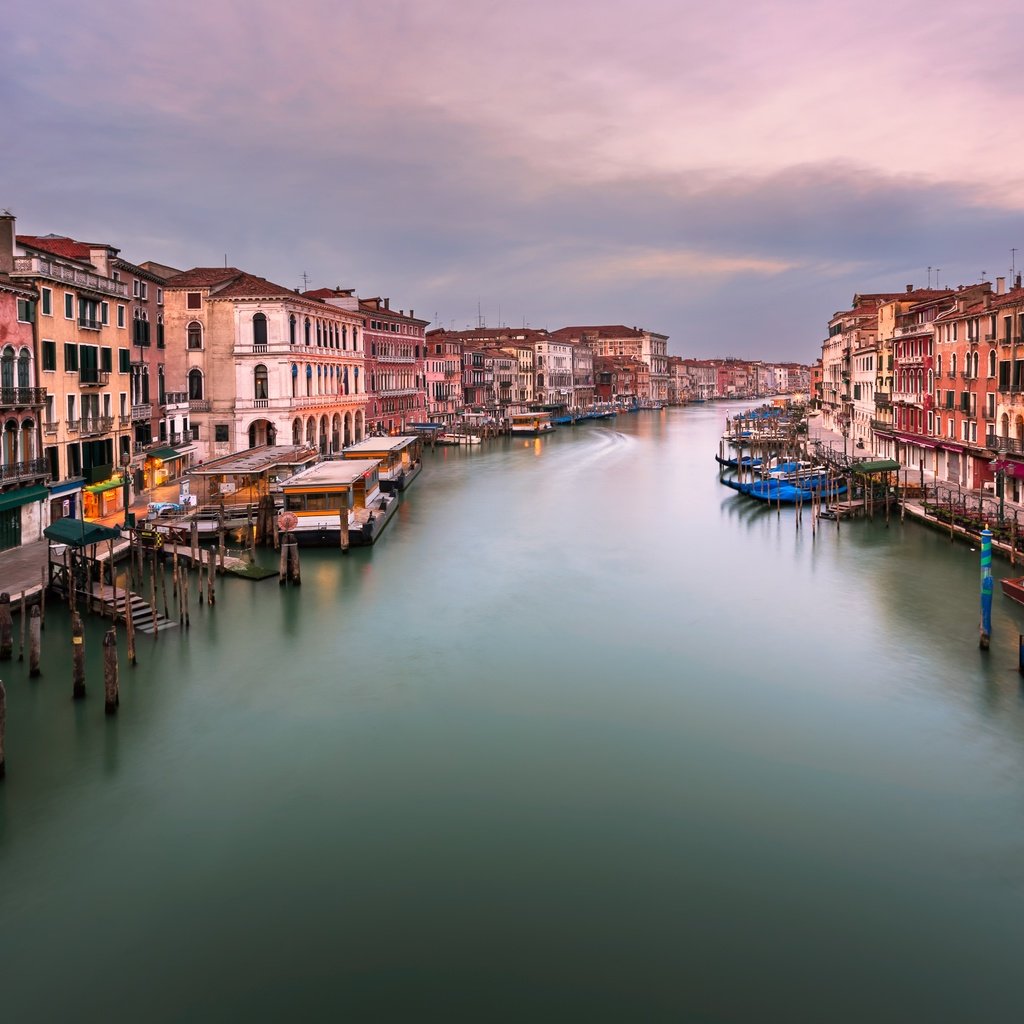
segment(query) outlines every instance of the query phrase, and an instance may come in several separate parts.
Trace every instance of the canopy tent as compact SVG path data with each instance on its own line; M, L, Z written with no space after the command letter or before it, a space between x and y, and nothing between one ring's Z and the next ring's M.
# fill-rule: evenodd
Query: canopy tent
M859 475L868 475L881 472L889 472L898 471L902 468L900 463L894 460L876 460L874 461L867 461L855 464L852 468L853 472Z
M72 518L62 518L45 528L43 533L49 540L75 547L83 547L114 539L120 538L121 534L120 528L112 528L100 524Z

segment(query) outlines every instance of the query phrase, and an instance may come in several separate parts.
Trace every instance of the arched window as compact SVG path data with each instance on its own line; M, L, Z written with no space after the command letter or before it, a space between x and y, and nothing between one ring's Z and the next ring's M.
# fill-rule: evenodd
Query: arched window
M267 321L266 316L260 312L254 315L252 320L253 334L253 345L267 345Z
M323 342L321 321L318 319L316 322L316 343L318 347L322 346Z
M293 420L292 431L292 441L293 445L298 445L302 443L302 423L301 419L297 418Z
M311 320L307 317L304 322L304 340L306 345L311 345Z
M306 376L306 396L312 396L312 367L310 364L306 364L306 368L305 372Z
M360 372L359 367L354 367L354 392L359 394L359 376Z
M260 364L254 368L254 398L257 400L265 400L269 398L268 389L268 375L267 366Z
M987 375L991 378L996 376L996 353L994 349L989 351L988 360L988 368Z
M342 325L341 330L341 346L342 350L347 349L347 325Z
M976 351L973 356L972 376L976 378L979 376L979 353Z
M199 350L203 348L202 329L201 324L195 321L191 321L187 327L187 348L190 350Z
M190 400L202 400L204 396L203 393L203 377L202 373L199 369L195 368L188 372L188 391Z
M291 397L297 397L298 391L297 393L298 365L293 363L291 367Z
M0 386L4 389L13 389L15 385L15 355L13 347L7 345L0 356Z
M936 375L941 377L942 373L942 355L941 353L936 356Z
M950 375L955 376L957 372L957 355L955 352L951 354L950 361Z
M28 388L30 385L30 356L27 350L23 349L20 353L18 358L17 375L19 388Z
M297 324L297 320L294 314L291 314L289 318L289 344L293 346L296 342Z

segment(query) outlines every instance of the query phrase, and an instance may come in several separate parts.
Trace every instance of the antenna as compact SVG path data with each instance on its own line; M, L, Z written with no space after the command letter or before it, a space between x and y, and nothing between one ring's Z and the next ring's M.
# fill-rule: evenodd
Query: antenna
M1014 279L1015 275L1015 255L1018 250L1017 248L1011 248L1011 284Z
M931 278L932 268L930 265L927 267L928 279L928 289L931 290Z
M226 270L228 266L228 262L227 255L225 252L224 257L224 266Z
M939 273L942 268L935 267L935 274L936 275L935 282L935 286L937 290L939 287Z
M301 276L303 284L303 291L308 290L308 284L311 279L309 275L304 271L303 271Z
M981 272L981 281L984 282L986 277L987 271L983 270Z
M481 306L480 300L478 298L478 319L477 328L481 330L484 326L484 323L482 315Z

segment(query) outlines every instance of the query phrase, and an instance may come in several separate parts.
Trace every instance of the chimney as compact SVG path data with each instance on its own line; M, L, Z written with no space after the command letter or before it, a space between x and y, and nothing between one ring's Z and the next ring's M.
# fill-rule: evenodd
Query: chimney
M390 300L386 296L383 300L385 310L389 310L390 308L390 304L389 306Z
M911 293L913 290L913 285L911 284L906 284L905 288L907 293Z
M991 292L986 292L983 296L983 307L986 311L991 308Z
M1005 293L1005 277L996 277L996 294L1001 295Z
M16 235L15 230L15 216L5 209L0 215L0 272L10 273L14 266L14 256Z
M410 319L414 319L414 310L412 309L410 309L410 315L409 313Z

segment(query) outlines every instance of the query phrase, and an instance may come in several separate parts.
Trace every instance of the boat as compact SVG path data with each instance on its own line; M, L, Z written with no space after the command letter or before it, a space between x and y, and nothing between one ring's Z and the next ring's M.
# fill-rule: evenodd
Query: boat
M422 470L422 441L420 436L397 436L369 437L343 449L340 455L346 459L377 459L379 466L379 481L381 490L385 492L404 491Z
M523 413L512 413L510 419L510 431L513 436L537 436L551 432L555 429L551 422L550 412L542 411Z
M321 462L295 474L282 484L285 512L294 514L297 521L293 531L299 546L342 546L344 539L343 524L350 544L356 546L372 544L393 516L399 502L397 494L382 492L379 485L379 462L375 459L340 459Z
M740 459L734 458L727 458L716 454L715 458L718 463L724 467L731 468L757 469L761 467L763 460L758 457L745 456Z
M481 439L478 435L452 432L443 432L437 436L436 443L443 445L475 445L481 443Z
M1000 584L1005 595L1020 604L1024 604L1024 577L1017 577L1013 578L1004 578L1000 580Z
M756 481L745 493L753 499L771 504L809 504L816 496L825 501L832 500L846 493L847 487L846 482L838 481L824 483L819 487L805 487L783 482L769 480Z

